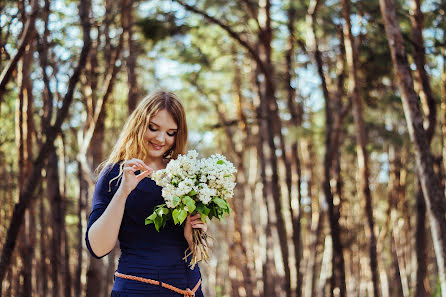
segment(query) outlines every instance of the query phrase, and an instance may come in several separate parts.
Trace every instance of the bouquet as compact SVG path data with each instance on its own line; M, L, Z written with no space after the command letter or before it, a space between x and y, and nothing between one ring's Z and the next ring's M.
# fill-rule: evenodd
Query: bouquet
M221 219L225 214L230 215L231 210L228 199L233 197L233 191L236 184L234 174L237 170L223 155L215 154L207 158L197 159L198 154L195 150L191 150L185 155L179 155L177 159L170 161L165 169L159 170L154 172L151 177L157 184L163 188L161 193L166 203L156 206L152 214L145 219L145 224L154 224L157 232L172 218L175 224L182 224L189 214L195 215L196 213L200 213L202 222L206 222L206 217ZM192 270L197 262L198 255L201 254L203 260L207 261L208 257L207 248L208 246L206 234L200 229L193 229L193 240L192 249L188 248L185 252L184 260L187 261L187 256L192 255L190 266Z

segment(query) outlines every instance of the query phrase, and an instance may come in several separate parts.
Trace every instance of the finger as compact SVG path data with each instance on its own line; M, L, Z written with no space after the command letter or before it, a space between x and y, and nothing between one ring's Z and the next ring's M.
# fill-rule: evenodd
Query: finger
M207 226L204 224L196 224L191 226L193 227L191 228L197 229L201 229L205 231L207 230Z
M192 219L191 217L191 221L194 222L198 223L198 222L202 223L203 221L202 222L201 217L197 218Z
M124 168L133 167L137 164L134 162L135 161L129 160L124 163Z
M139 160L137 160L136 163L137 164L139 168L144 169L148 169L148 167L143 161Z
M123 169L124 173L130 172L134 172L137 170L135 168L131 167L127 167Z
M133 159L132 159L135 163L139 165L141 169L142 168L149 169L150 167L146 164L145 163L145 162L140 159L135 158Z
M139 181L148 176L153 172L151 170L147 170L137 175L137 177Z

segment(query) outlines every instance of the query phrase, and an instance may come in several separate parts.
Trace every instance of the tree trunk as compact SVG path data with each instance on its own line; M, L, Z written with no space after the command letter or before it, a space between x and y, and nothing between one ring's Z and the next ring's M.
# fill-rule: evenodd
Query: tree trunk
M96 297L102 295L106 289L106 269L104 259L96 259L89 255L89 265L87 271L87 278L86 297ZM105 110L103 110L97 121L93 136L91 141L90 152L91 157L92 161L92 166L89 168L95 168L102 162L103 156L103 146L104 136ZM88 192L93 193L93 188ZM97 105L96 108L100 108Z
M358 161L359 173L358 177L361 179L357 182L360 186L362 198L365 200L365 212L367 219L367 239L369 246L370 267L372 274L373 291L374 297L380 297L380 292L379 275L377 250L376 246L377 242L374 227L374 223L372 199L369 183L369 174L368 153L366 147L366 133L364 125L362 106L360 95L358 76L358 53L356 47L354 38L351 30L350 11L350 0L342 0L342 10L343 18L345 23L344 30L345 45L349 70L351 76L349 80L349 90L353 103L353 113L356 129L356 146Z
M128 109L128 113L131 114L136 107L138 100L138 93L136 75L136 57L135 45L133 39L133 0L122 0L122 10L121 21L125 36L124 38L127 49L126 66L127 73L128 93L128 98L127 103Z
M48 282L47 277L48 271L46 262L47 258L47 246L46 244L48 240L48 236L47 229L48 229L46 220L47 216L47 212L45 210L45 199L46 195L41 195L39 203L39 213L41 229L40 238L40 271L38 280L42 281L41 282L41 296L47 296L48 290Z
M296 274L297 279L295 293L296 297L302 297L302 279L303 277L301 269L302 251L303 247L301 233L301 218L302 212L301 205L302 201L301 182L301 163L298 149L299 147L297 141L293 139L291 146L291 154L292 166L289 166L285 158L286 154L285 150L282 152L283 156L283 160L285 168L289 168L287 171L287 175L286 179L289 184L288 188L289 198L289 204L288 206L291 212L292 227L294 251ZM288 11L288 20L287 24L289 36L287 40L286 61L287 104L291 116L291 122L295 128L300 127L302 116L302 108L296 109L295 104L295 91L292 86L292 82L294 70L294 31L294 26L296 15L296 9L291 5ZM295 174L297 185L297 199L298 205L297 209L293 209L292 197L292 176L291 169L295 170Z
M390 249L391 267L389 274L393 275L389 288L390 294L391 297L396 296L408 296L404 294L403 283L401 274L398 254L397 249L398 249L397 240L394 235L398 235L396 220L397 222L396 211L398 208L397 204L400 197L400 183L401 161L398 152L396 152L394 145L390 146L388 151L390 168L389 177L389 183L388 206L386 222L386 226L389 228L388 237Z
M426 119L424 125L430 143L435 133L436 113L436 107L425 66L426 65L424 42L422 33L424 17L421 11L421 0L411 0L411 17L413 45L413 55L416 66L416 78L421 86L420 98ZM427 278L427 248L426 246L427 240L425 227L426 223L426 208L419 177L418 178L418 188L416 196L416 215L417 219L416 232L416 284L414 297L423 297L428 296L425 285Z
M83 294L81 280L82 273L83 253L84 232L83 227L83 222L86 216L85 214L86 204L84 200L85 192L85 185L86 183L83 178L82 171L82 166L78 160L78 176L79 190L77 210L78 223L77 227L78 231L77 238L78 242L77 243L77 261L76 270L74 276L74 296L82 296Z
M339 288L339 296L343 297L346 296L345 261L344 262L343 248L340 236L340 230L339 219L340 215L339 210L340 205L334 205L333 196L330 183L331 175L331 170L333 166L333 160L336 155L339 148L339 138L338 127L332 123L340 123L343 113L339 114L337 120L333 121L332 116L334 116L331 100L324 74L321 54L318 47L318 42L316 32L317 11L319 4L319 0L315 0L310 2L307 14L307 22L309 25L309 34L311 37L308 41L310 47L313 52L314 58L319 76L321 80L322 84L321 88L324 96L325 104L325 149L323 167L323 175L321 178L322 188L328 207L328 215L330 227L333 253L332 254L332 275L330 292L332 296L335 287Z
M19 194L23 191L25 183L29 177L29 173L32 165L32 157L33 111L33 99L32 92L33 86L31 78L31 67L27 66L33 64L33 43L29 43L26 48L18 67L18 78L19 92L16 116L16 129L16 133L19 156L18 161L18 174ZM33 251L35 233L35 229L30 212L34 213L32 204L25 214L25 223L22 227L21 232L21 239L19 246L20 255L23 264L21 274L23 277L22 296L31 296L33 289L32 285ZM31 39L35 32L33 27L30 33Z
M261 130L266 132L266 139L268 146L267 150L269 159L269 163L271 171L271 176L267 176L271 181L272 196L277 224L277 230L279 238L279 245L281 250L281 254L285 272L285 286L286 296L291 296L291 275L289 261L289 255L287 239L287 235L281 202L282 198L278 172L278 162L276 153L277 149L274 139L278 135L280 142L282 151L282 155L285 155L280 119L278 115L277 104L275 96L275 86L273 82L274 70L271 59L272 49L271 50L272 34L271 21L270 16L271 2L267 0L264 6L260 8L266 17L264 21L263 28L259 33L260 49L260 55L264 66L263 73L265 77L265 81L263 85L264 91L260 104L262 111L263 121L265 121L266 130Z
M48 159L47 172L47 188L49 201L50 201L52 217L51 228L52 232L51 233L51 274L53 286L52 289L52 297L58 297L62 295L61 288L61 282L63 278L62 259L62 252L61 250L62 240L61 236L62 232L62 200L60 190L58 166L58 156L53 146Z
M397 76L410 137L415 149L417 171L420 177L423 193L428 211L434 248L438 267L442 296L446 297L446 219L444 215L446 209L445 194L442 190L440 181L433 168L433 160L429 144L428 136L423 127L423 121L416 94L413 87L413 82L402 36L396 16L396 9L393 0L380 0L380 7L385 23L386 34L391 51L393 63Z

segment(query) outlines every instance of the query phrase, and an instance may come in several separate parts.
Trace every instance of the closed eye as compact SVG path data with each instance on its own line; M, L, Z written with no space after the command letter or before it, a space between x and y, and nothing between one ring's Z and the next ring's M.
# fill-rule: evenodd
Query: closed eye
M176 131L174 132L167 132L167 135L171 137L175 136L177 132ZM159 130L155 128L151 125L149 125L149 130L153 132L157 131Z

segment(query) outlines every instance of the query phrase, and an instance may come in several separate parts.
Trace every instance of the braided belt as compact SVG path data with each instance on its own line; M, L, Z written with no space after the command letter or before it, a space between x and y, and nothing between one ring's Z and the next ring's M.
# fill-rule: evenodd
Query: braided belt
M115 272L114 276L119 277L125 279L133 280L142 282L155 285L160 285L165 288L166 288L183 295L185 297L194 297L195 293L198 289L201 283L201 279L200 279L192 290L188 288L185 290L180 289L168 284L154 280L135 276L123 274L118 272Z

